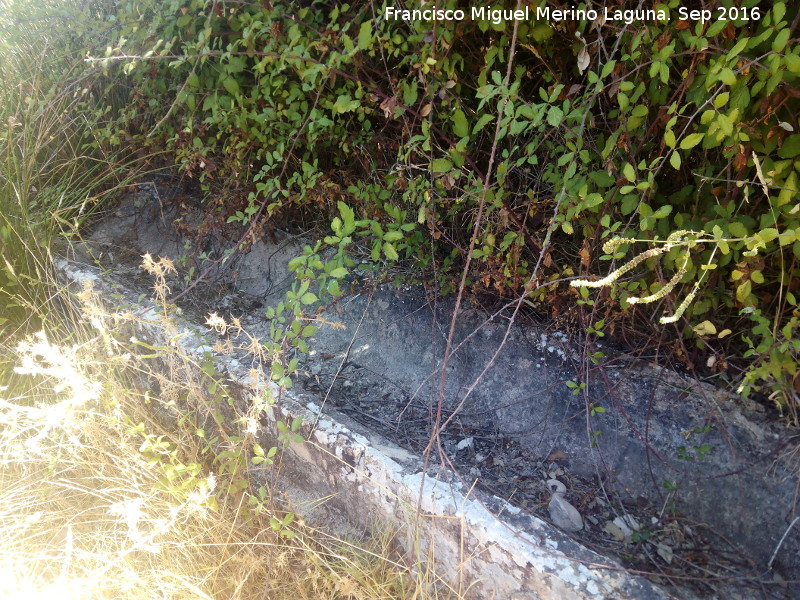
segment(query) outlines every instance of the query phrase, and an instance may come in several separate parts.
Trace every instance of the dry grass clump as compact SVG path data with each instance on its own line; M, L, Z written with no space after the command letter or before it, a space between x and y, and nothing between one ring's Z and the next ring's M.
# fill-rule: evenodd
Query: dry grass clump
M388 542L369 549L327 540L296 520L291 526L292 536L280 535L269 526L270 508L258 515L246 509L246 495L225 484L226 475L212 473L209 446L185 418L166 427L144 400L147 396L126 381L125 373L143 369L140 359L86 331L85 341L68 347L52 343L43 332L17 345L15 372L0 390L0 596L13 599L58 598L164 598L387 599L420 597L401 566L387 559Z

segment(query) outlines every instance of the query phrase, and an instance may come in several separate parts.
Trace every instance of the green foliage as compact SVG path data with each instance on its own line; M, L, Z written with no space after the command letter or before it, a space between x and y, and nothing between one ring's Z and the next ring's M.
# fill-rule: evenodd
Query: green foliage
M386 19L381 6L362 2L336 5L327 2L245 4L198 0L119 3L106 49L95 57L109 72L122 70L135 89L104 142L110 148L129 138L135 144L163 147L210 192L225 187L228 200L220 209L228 222L248 223L256 218L300 218L333 223L333 235L324 241L342 250L346 238L367 243L373 261L408 259L435 268L443 292L452 289L452 268L463 263L482 197L487 202L472 259L471 286L521 295L546 239L553 243L544 256L544 281L601 270L625 256L625 246L606 254L600 246L612 236L644 241L666 240L673 231L690 231L717 242L679 246L649 259L614 286L606 302L629 310L629 299L653 296L670 285L660 298L681 328L675 334L697 337L690 324L713 318L720 329L747 330L752 323L742 309L762 307L774 333L752 343L789 364L760 373L788 393L797 364L774 334L795 318L800 229L797 193L800 168L800 132L796 121L800 50L789 38L798 7L779 1L768 7L746 0L707 23L680 20L678 0L658 4L669 18L616 28L582 21L558 23L535 19L519 21L510 78L506 78L514 22L475 21L426 23ZM315 273L293 291L300 303L320 296L310 282L319 276L336 289L340 278L306 265ZM531 301L543 300L551 290L533 290ZM693 298L678 315L675 298ZM489 156L494 145L497 159L487 176ZM663 270L682 275L667 285ZM738 335L724 341L737 352ZM438 7L455 8L453 0Z
M108 152L101 148L95 132L109 128L105 105L114 98L101 93L107 82L97 68L85 64L80 60L88 45L104 27L98 7L88 3L73 7L60 2L32 3L0 0L0 168L0 303L3 307L0 326L25 326L44 321L53 312L52 299L51 249L60 234L72 234L92 213L100 201L134 176L137 163L120 152Z

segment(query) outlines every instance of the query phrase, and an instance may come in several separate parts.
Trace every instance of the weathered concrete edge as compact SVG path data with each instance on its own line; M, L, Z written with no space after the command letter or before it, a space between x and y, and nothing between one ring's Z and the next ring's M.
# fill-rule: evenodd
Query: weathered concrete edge
M365 529L380 520L406 534L400 542L410 554L434 541L436 570L453 586L469 590L467 597L517 600L574 598L657 599L674 597L643 578L628 574L621 566L585 548L546 523L513 507L502 499L467 489L450 470L440 468L423 475L421 459L337 413L321 414L315 401L285 391L280 404L269 411L259 435L270 441L275 439L275 422L301 416L305 423L303 432L309 443L293 445L284 457L284 466L296 476L292 483L307 493L315 490L320 498L334 494L336 506L352 524ZM57 258L56 270L72 288L83 289L87 280L105 303L117 306L124 303L139 310L141 332L152 337L151 342L164 343L157 306L124 285L100 275L101 271L88 265ZM181 344L189 354L202 355L211 350L209 333L175 315L171 319L181 333ZM241 365L225 356L214 357L231 379L247 389L250 376ZM247 403L250 397L239 397L239 402Z

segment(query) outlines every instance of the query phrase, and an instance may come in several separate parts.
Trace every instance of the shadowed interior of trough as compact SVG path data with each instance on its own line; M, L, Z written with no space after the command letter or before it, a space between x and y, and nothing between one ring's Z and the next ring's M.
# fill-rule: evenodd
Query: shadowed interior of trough
M581 545L616 560L673 591L680 588L698 596L791 597L800 578L800 533L794 528L797 439L757 403L738 398L607 346L596 364L565 333L513 316L515 305L497 306L491 312L467 300L457 316L451 356L440 396L441 368L455 302L415 286L389 286L385 272L358 271L347 282L346 294L317 312L317 329L295 385L327 410L341 413L414 453L425 454L456 472L467 490L475 483L480 489L544 520L551 520L552 492L546 482L556 479L567 489L562 498L580 512L583 528L569 533ZM179 292L191 267L196 274L207 266L198 256L219 257L234 244L220 234L199 240L188 233L203 217L181 211L170 201L170 181L142 186L122 200L118 209L97 224L77 260L94 261L141 288L150 282L138 268L141 253L171 257L183 270L170 286ZM178 302L189 319L202 324L210 313L240 318L243 328L258 338L268 335L267 307L282 301L292 279L287 264L309 240L278 233L256 242L217 269ZM436 423L445 425L438 436L431 436Z

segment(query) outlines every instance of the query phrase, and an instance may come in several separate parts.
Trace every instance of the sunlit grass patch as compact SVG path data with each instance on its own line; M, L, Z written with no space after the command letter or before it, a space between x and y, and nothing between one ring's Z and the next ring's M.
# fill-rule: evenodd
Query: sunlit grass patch
M26 597L54 592L77 598L116 597L212 597L227 587L231 573L219 580L220 571L242 563L250 549L230 535L231 525L225 510L211 510L208 500L214 491L214 475L189 473L175 480L172 488L164 486L163 470L140 453L143 432L129 424L140 420L146 429L153 425L142 412L136 410L133 396L114 380L101 381L91 371L91 349L86 347L61 348L40 335L17 346L21 363L17 371L32 378L27 394L3 399L0 406L2 459L0 474L0 570L4 597ZM185 478L194 478L193 492L186 494ZM247 541L259 542L257 535Z
M213 472L215 461L188 414L169 423L154 417L153 405L161 400L129 383L128 372L146 373L150 366L108 335L110 327L97 306L76 329L81 341L68 345L55 344L43 332L27 338L15 347L15 383L0 390L0 596L8 598L164 598L387 599L442 597L426 595L427 583L412 577L399 559L390 559L391 537L350 543L313 530L298 519L291 523L291 536L281 535L270 526L272 514L285 514L269 503L259 515L248 509L245 496L229 484L233 475Z

